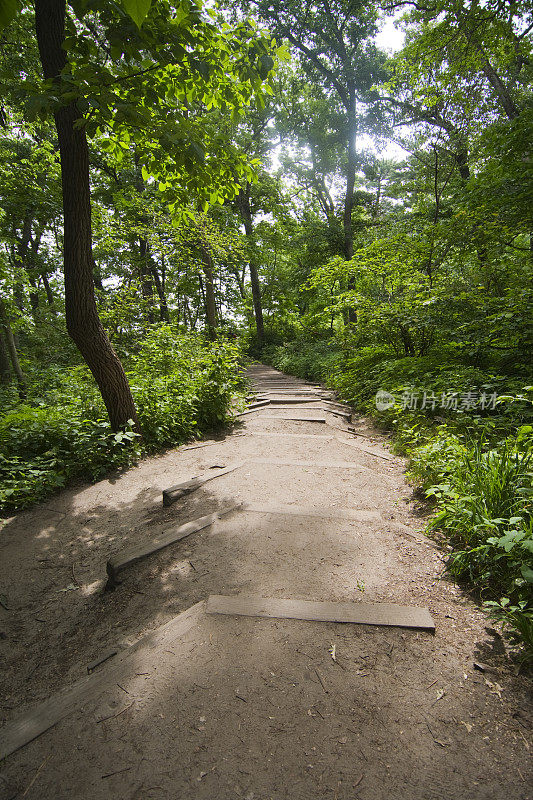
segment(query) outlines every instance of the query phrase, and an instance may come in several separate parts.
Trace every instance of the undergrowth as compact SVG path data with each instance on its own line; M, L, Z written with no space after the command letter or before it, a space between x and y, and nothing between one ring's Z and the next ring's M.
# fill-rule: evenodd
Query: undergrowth
M244 388L238 346L228 342L209 343L200 336L175 334L168 325L153 328L126 361L125 365L143 432L143 439L136 433L132 422L116 433L111 429L101 397L87 368L83 366L49 368L33 372L25 401L21 402L12 390L1 392L0 405L0 508L11 510L24 508L46 497L75 479L95 480L111 470L127 467L145 453L182 442L223 425L230 419L230 408L233 397Z
M428 526L428 533L438 529L452 546L447 568L454 578L469 586L481 600L489 614L507 630L511 640L521 643L523 660L533 664L533 424L531 376L499 374L498 370L482 369L461 359L456 350L441 348L438 356L396 358L387 348L365 347L354 352L333 337L330 341L302 339L263 351L263 359L277 368L303 378L322 381L359 410L372 416L380 425L394 433L395 448L410 458L410 477L421 486L436 508ZM394 398L389 408L377 410L376 393L382 389ZM470 401L483 396L490 400L483 409ZM424 395L434 400L420 409ZM413 397L419 398L414 408Z

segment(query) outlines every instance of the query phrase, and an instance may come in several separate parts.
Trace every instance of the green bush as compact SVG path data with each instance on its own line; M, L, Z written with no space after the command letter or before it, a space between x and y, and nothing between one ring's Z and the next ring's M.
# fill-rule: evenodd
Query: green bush
M175 334L167 324L153 328L141 343L138 353L126 366L143 433L142 444L131 423L118 433L111 430L102 401L89 371L84 366L62 370L56 367L45 369L33 375L24 405L9 393L4 413L0 418L0 507L15 509L25 507L48 496L74 479L97 479L110 470L127 467L144 452L183 442L208 430L220 427L229 419L232 400L244 387L239 350L235 344L225 342L209 343L200 336Z
M130 425L123 431L113 432L108 421L104 419L85 419L76 406L55 409L21 406L0 418L0 507L20 508L42 499L76 477L97 478L110 469L128 466L138 454L135 442L138 437Z
M277 368L302 377L324 381L358 409L373 416L380 425L394 431L396 448L410 457L410 473L435 503L436 512L429 526L430 530L441 529L453 547L447 567L453 576L469 583L484 601L488 611L525 647L524 659L533 660L533 530L532 515L533 431L529 376L494 374L468 363L454 345L442 347L438 355L397 358L388 347L366 347L355 349L347 342L301 339L267 350L262 357ZM495 409L440 409L402 408L403 394L443 393L460 398L470 391L497 395L498 401ZM392 393L397 401L389 410L378 411L374 400L379 389Z
M329 383L338 370L343 358L343 350L335 338L330 339L308 340L297 340L276 347L272 347L263 352L262 357L270 363L277 369L294 375L301 378Z
M448 568L451 574L460 579L466 579L488 600L486 604L492 614L509 628L522 636L529 657L533 657L533 481L533 451L517 449L516 442L508 440L498 449L484 450L480 442L465 451L454 463L454 468L449 470L447 483L431 486L426 495L435 497L439 508L430 525L445 531L454 548L449 560Z

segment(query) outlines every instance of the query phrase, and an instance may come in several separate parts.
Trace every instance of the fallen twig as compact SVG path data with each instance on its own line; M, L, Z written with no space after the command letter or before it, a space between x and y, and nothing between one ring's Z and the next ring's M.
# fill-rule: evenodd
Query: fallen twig
M327 688L324 680L317 668L315 668L315 672L323 689L326 694L328 693L328 689Z
M364 434L357 432L353 430L342 428L337 429L341 431L348 433L354 436L356 436L370 440L373 438Z
M439 691L435 700L432 704L433 707L438 701L444 697L446 693L444 689L443 689Z
M426 720L426 724L434 742L440 746L444 748L447 746L444 742L436 738L432 731L428 722Z
M99 666L107 661L117 654L117 649L113 649L106 652L101 656L87 665L87 671L89 675L93 671Z
M111 773L105 774L101 776L101 779L103 779L111 777L117 774L124 773L122 772L128 771L132 768L130 767L126 767Z
M22 795L21 797L25 797L28 792L35 782L38 776L45 764L50 760L51 756L50 754L49 756L45 758L37 770L33 778Z

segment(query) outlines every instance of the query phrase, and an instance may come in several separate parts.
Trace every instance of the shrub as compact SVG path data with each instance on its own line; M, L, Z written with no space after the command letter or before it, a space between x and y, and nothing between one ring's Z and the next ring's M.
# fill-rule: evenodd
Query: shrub
M298 340L267 351L268 361L278 368L299 376L324 381L355 407L373 416L379 424L394 431L396 447L410 457L410 476L419 482L436 505L436 512L428 528L441 530L453 547L447 567L453 576L469 583L483 600L491 616L500 621L514 639L524 645L524 658L533 660L533 526L532 519L533 427L531 423L532 403L528 396L527 377L492 374L463 360L454 346L442 347L438 355L397 358L387 347L367 347L356 349L335 339L312 341ZM403 409L398 401L403 392L421 394L425 391L436 394L455 392L458 397L471 391L499 396L496 409L455 411L446 409ZM393 393L397 401L391 409L378 411L375 404L376 392L380 389Z
M343 350L335 338L323 340L297 340L274 348L270 348L262 355L268 357L268 362L278 369L305 379L331 383L343 359Z
M22 404L6 393L10 401L0 419L0 507L21 508L43 499L75 478L97 479L110 470L130 466L142 452L180 443L207 430L219 427L229 419L232 400L244 387L238 346L222 341L212 344L199 336L175 334L167 324L152 329L142 342L137 354L126 366L144 436L142 444L131 423L118 433L111 430L100 395L87 368L75 367L69 370L53 367L33 375L26 402Z
M56 409L22 406L4 416L0 421L0 506L20 508L44 498L76 477L99 478L105 471L130 465L138 453L134 445L138 437L130 425L123 431L113 432L108 421L104 419L85 419L75 406Z

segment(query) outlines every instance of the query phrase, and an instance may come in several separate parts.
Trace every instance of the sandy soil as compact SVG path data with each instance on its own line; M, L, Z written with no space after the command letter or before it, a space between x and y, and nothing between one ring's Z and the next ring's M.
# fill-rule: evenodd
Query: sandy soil
M1 722L7 722L87 674L87 665L111 648L119 649L119 679L112 660L97 669L110 683L52 729L5 760L0 767L0 799L198 798L208 800L353 800L454 798L524 800L531 797L530 736L532 713L529 678L516 675L501 639L482 613L462 591L443 576L444 553L421 535L424 524L404 475L405 463L388 452L385 441L362 419L355 424L368 439L343 433L346 423L327 413L327 424L271 419L296 414L316 417L318 402L287 407L269 406L247 416L231 434L204 447L181 447L98 484L68 489L45 504L6 521L0 535L1 591L8 609L0 605ZM187 631L156 645L128 646L210 595L238 593L330 601L384 601L429 607L436 624L436 633L366 626L206 615L202 604L192 611ZM106 560L127 545L142 544L159 532L237 502L250 504L255 510L237 510L208 528L127 569L116 592L104 592ZM163 509L161 490L217 466L245 460L244 466L207 484L176 505ZM278 380L287 382L286 392L305 388L304 383L256 366L253 377L262 395ZM485 673L474 669L474 661L488 665Z

